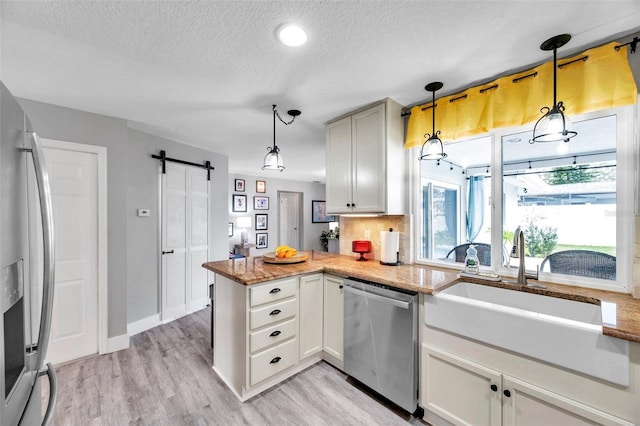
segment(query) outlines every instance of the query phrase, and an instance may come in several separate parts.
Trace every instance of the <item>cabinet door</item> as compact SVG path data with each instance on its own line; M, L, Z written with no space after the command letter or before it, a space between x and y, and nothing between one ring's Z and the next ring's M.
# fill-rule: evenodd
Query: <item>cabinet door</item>
M299 304L299 317L300 321L299 346L300 359L303 359L311 355L322 351L323 343L323 273L300 277Z
M385 104L380 104L352 116L352 144L353 166L352 212L378 213L385 212L386 201L385 196L386 191L385 142Z
M323 348L326 354L330 356L327 360L339 368L343 369L343 322L344 314L343 309L344 303L343 278L324 274L324 327Z
M514 425L561 425L566 426L583 425L633 425L626 421L565 397L512 377L505 375L503 379L503 425L507 426Z
M326 132L326 205L327 213L331 214L338 213L350 213L352 201L352 155L351 144L352 130L351 117L346 117L327 125Z
M436 349L423 344L421 350L422 365L420 391L420 405L426 410L456 425L471 425L475 426L492 425L501 425L501 373L448 353Z

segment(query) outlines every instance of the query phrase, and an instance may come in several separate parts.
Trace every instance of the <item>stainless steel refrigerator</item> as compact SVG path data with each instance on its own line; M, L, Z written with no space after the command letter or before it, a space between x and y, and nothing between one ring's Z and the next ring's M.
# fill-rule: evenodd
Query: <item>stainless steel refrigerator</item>
M56 380L55 371L51 364L44 365L49 337L53 302L54 262L52 210L48 176L40 142L29 121L19 104L6 87L0 82L0 301L2 312L0 316L0 372L0 390L3 402L0 406L0 426L49 424L56 401ZM41 384L43 375L48 375L50 388L48 404L44 414L42 408Z

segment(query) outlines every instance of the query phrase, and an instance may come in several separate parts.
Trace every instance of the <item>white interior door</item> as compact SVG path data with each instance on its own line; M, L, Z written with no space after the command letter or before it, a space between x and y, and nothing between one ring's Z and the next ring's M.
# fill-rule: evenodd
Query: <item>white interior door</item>
M100 313L99 296L99 286L100 272L98 265L100 242L99 223L106 218L100 216L99 202L101 191L99 178L102 166L98 153L103 152L106 157L106 149L54 141L43 141L51 188L54 225L55 261L55 284L51 334L47 356L47 360L55 364L98 353L100 340L99 317ZM95 148L98 152L87 152L83 150Z
M278 245L287 245L301 250L300 243L300 202L301 198L300 193L288 192L278 192L279 204L279 241Z
M166 173L162 175L162 237L162 257L161 261L162 275L162 297L161 318L164 323L206 306L208 294L207 272L201 266L208 258L209 202L209 187L206 170L169 162L166 165Z

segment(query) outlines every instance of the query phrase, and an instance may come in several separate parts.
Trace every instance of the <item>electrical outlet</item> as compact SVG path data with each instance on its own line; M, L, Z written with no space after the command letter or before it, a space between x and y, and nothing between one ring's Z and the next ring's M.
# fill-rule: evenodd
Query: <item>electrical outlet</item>
M149 217L150 215L150 209L146 209L143 208L139 209L138 208L137 213L138 217Z
M365 230L364 235L364 239L366 240L370 240L370 230L366 229L368 230Z

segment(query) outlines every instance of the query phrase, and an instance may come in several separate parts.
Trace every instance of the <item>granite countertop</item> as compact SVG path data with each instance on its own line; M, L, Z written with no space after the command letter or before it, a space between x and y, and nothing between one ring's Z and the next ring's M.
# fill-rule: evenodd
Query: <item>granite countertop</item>
M359 262L352 256L331 254L324 252L310 251L308 261L294 264L272 264L264 263L262 257L255 257L207 262L202 267L245 285L250 285L297 275L324 272L346 277L361 279L426 294L434 294L462 280L555 297L577 300L589 303L611 302L615 307L616 313L616 325L603 324L603 334L640 343L640 299L634 299L628 294L545 282L547 289L530 288L503 282L491 282L466 278L460 279L457 270L418 265L385 266L376 261Z

